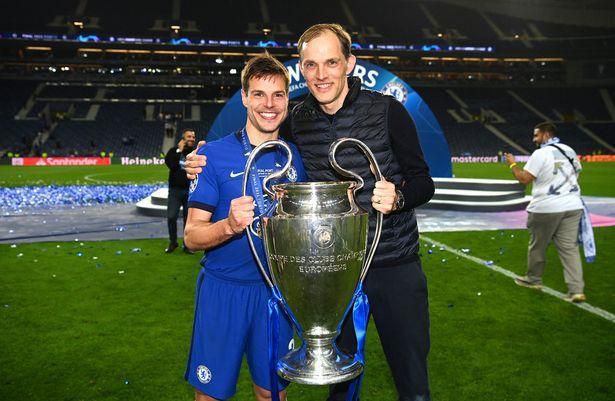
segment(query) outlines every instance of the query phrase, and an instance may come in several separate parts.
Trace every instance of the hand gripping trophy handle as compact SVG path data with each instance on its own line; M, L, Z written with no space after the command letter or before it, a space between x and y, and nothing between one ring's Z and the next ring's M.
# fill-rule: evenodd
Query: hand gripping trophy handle
M352 144L359 148L369 160L371 170L375 177L376 181L381 181L383 177L374 155L370 149L362 141L352 138L340 138L333 142L329 149L329 160L334 170L343 176L355 179L359 183L354 189L355 195L358 190L364 187L364 181L362 177L355 173L341 167L337 162L335 155L340 146L346 144ZM383 216L381 212L377 210L374 238L364 261L359 279L359 283L363 282L366 276L380 239L382 228Z
M285 165L279 170L269 175L263 179L262 187L265 193L273 200L275 200L275 193L269 189L267 185L270 180L282 177L286 174L292 164L292 152L290 148L285 142L278 140L269 140L258 145L249 155L244 170L242 189L242 195L247 196L247 188L251 167L257 155L265 149L276 147L282 147L286 152L288 157ZM270 288L274 288L273 278L268 273L260 259L259 254L256 250L252 236L250 225L246 230L248 241L252 252L255 257L258 266L265 281ZM261 209L260 213L265 213L265 211ZM261 216L257 216L255 220L259 218ZM258 194L254 194L254 196L258 196Z

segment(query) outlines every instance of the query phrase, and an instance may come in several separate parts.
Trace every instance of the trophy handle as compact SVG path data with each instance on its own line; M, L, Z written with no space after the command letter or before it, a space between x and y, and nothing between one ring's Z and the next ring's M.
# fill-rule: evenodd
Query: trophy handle
M353 192L355 193L364 186L364 179L357 174L341 167L337 162L335 155L340 145L347 143L353 144L363 152L369 161L371 169L376 181L381 181L383 177L374 155L370 149L362 141L352 138L340 138L333 142L329 149L329 161L335 171L344 176L355 179L358 183ZM359 283L363 282L373 258L380 239L382 228L383 216L381 212L377 211L375 232L373 240L365 259L363 265L359 279Z
M263 179L262 190L273 200L275 200L275 194L267 185L270 180L282 177L289 169L292 164L292 152L290 148L285 142L278 140L269 140L262 143L252 150L248 157L244 170L242 189L242 195L246 197L247 191L247 186L251 167L253 162L258 154L264 149L278 146L282 148L286 151L288 156L286 164L279 170L269 175ZM275 288L274 284L272 281L273 274L267 272L256 250L251 232L250 227L247 227L246 232L249 244L258 266L267 284L271 288ZM254 194L255 196L259 196L259 194ZM266 211L260 211L264 214ZM259 218L263 216L262 215L257 217Z

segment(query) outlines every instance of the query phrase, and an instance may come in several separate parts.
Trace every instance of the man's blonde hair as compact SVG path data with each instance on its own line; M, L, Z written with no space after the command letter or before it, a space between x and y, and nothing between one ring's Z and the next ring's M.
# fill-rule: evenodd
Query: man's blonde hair
M310 27L300 36L298 43L298 50L301 58L302 50L305 44L328 31L334 34L338 38L341 48L341 50L347 60L351 55L351 38L347 31L339 24L333 23L323 23L321 24L317 24Z

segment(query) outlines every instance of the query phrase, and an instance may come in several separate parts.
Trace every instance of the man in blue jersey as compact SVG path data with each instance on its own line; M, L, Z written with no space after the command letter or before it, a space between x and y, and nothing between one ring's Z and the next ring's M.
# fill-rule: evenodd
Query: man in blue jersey
M277 139L280 125L286 117L288 106L289 75L283 64L267 54L251 58L242 72L242 98L248 117L244 128L199 149L198 153L209 157L210 162L190 185L189 210L184 239L188 248L195 250L208 250L207 257L202 260L203 268L197 280L196 306L191 349L185 378L196 389L196 401L225 400L234 395L242 358L245 353L254 384L255 395L258 401L271 399L267 329L267 303L270 293L252 255L245 231L251 224L256 216L264 212L269 202L262 194L262 179L283 166L287 158L277 148L263 153L256 159L256 178L248 180L248 191L251 196L242 196L243 175L247 157L253 148L267 140ZM284 355L292 346L292 327L282 318L278 346L279 355ZM298 151L293 147L293 164L284 181L305 180L305 175ZM261 251L261 260L265 260L261 241L256 238L256 248ZM280 380L276 388L284 388L287 383ZM286 400L285 391L280 391L280 400Z

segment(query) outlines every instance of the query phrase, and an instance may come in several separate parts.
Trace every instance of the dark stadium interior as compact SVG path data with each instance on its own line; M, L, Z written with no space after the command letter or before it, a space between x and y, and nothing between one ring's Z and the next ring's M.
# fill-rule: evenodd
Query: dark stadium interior
M532 152L531 131L535 124L548 119L559 125L561 139L583 154L613 153L615 141L615 25L582 16L614 13L615 7L607 1L585 2L578 19L554 18L542 13L507 12L506 6L496 10L469 0L443 1L364 0L344 0L301 2L275 1L203 3L177 0L173 1L62 0L11 4L0 16L0 160L15 155L95 155L112 152L116 156L160 156L169 133L177 139L183 127L194 127L203 138L226 100L239 89L239 72L248 58L266 49L284 61L297 57L295 43L304 28L316 22L339 22L352 33L356 55L391 71L412 86L429 105L441 125L453 155L494 155L501 151ZM571 7L567 0L549 2L561 5L562 15Z

